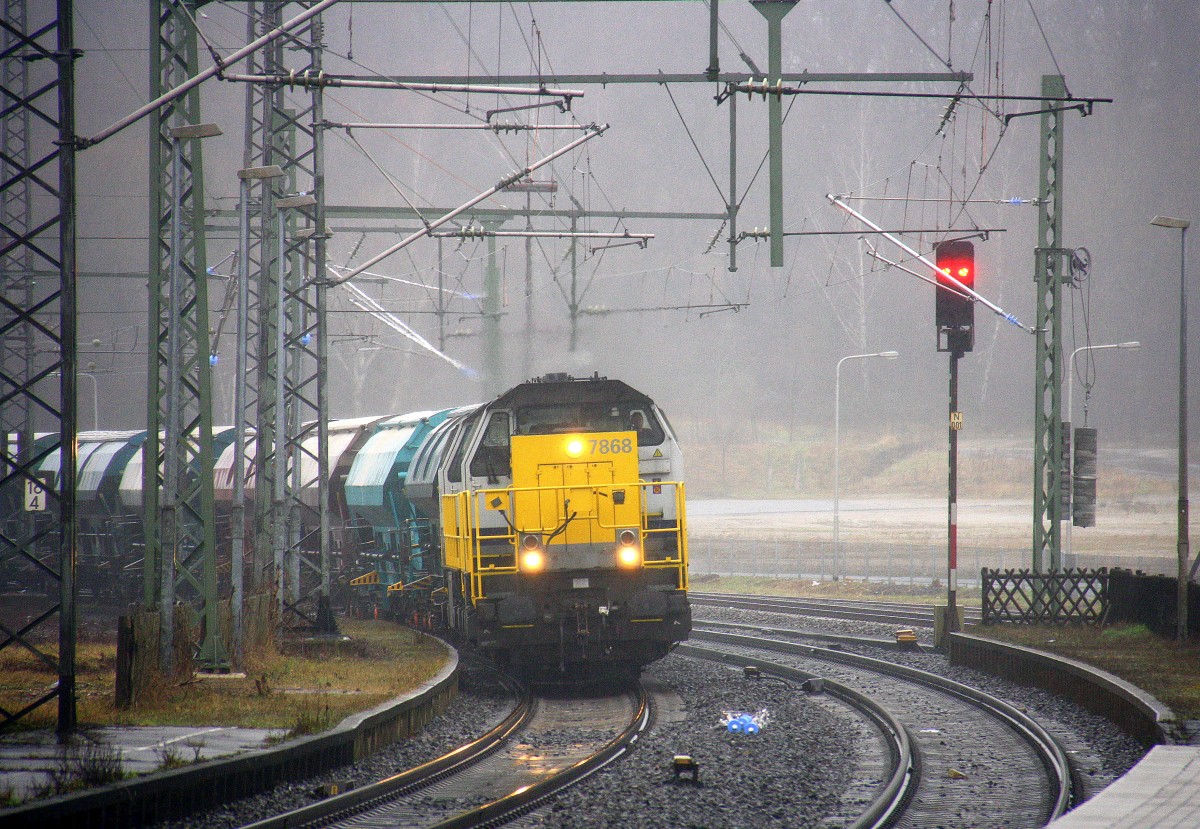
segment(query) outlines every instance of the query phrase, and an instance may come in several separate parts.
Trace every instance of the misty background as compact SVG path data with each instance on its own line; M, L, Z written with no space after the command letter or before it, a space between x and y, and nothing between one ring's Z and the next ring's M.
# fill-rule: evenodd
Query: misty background
M532 319L526 319L524 239L496 239L503 294L504 386L552 370L620 378L651 395L678 426L706 494L740 494L710 446L833 439L834 367L843 356L895 349L899 360L849 360L840 375L842 440L918 439L944 457L948 356L935 352L933 286L872 260L858 234L787 237L783 268L771 269L766 240L744 240L731 273L722 221L591 219L578 229L656 234L645 249L578 242L578 290L584 290L576 350L569 350L569 241L539 238L532 244ZM1106 98L1089 117L1065 114L1064 245L1088 250L1092 266L1078 287L1064 291L1065 356L1079 346L1137 340L1141 349L1100 351L1076 363L1075 420L1100 428L1101 499L1108 456L1173 477L1178 370L1179 232L1148 225L1154 214L1200 219L1200 61L1200 6L1190 0L1097 4L1080 0L967 0L936 4L898 0L801 0L783 21L784 72L973 72L975 94L1039 95L1042 75L1061 73L1074 96ZM905 237L925 253L943 236L998 229L975 241L978 291L1029 326L1035 322L1034 259L1038 208L996 202L1037 196L1040 117L1002 118L1039 108L1037 102L959 103L943 126L947 100L798 95L784 99L785 231L858 231L863 227L827 202L826 193L851 194L853 206L883 227L933 231ZM325 14L325 71L354 75L455 74L482 84L497 73L703 72L708 64L708 7L705 2L373 3L341 3ZM567 114L548 108L504 115L501 120L562 124L610 123L611 129L533 176L558 182L558 193L531 195L533 206L721 213L728 186L728 104L716 105L717 84L636 85L586 86ZM147 122L79 154L80 369L94 375L101 428L140 428L145 420L147 208ZM327 205L454 207L580 134L565 132L335 130L326 133ZM332 415L346 417L450 406L484 399L482 383L360 313L335 288L329 292ZM1035 337L977 306L975 350L960 363L961 447L986 439L1032 458ZM146 8L134 0L79 0L76 5L78 132L92 135L148 100ZM328 120L477 124L487 110L530 103L527 98L327 89L324 110ZM377 265L357 284L436 345L439 333L434 310L438 244L424 239ZM487 240L446 240L442 241L444 286L455 293L445 330L448 355L481 369L481 311ZM207 207L236 211L243 130L243 87L213 80L203 86L202 117L225 131L203 143ZM766 101L737 98L739 231L767 227ZM766 20L746 1L721 2L720 69L748 72L740 53L766 69ZM417 222L367 235L333 219L329 263L353 267L418 227ZM245 42L245 3L205 4L196 20L207 38L225 55ZM210 327L216 328L237 242L232 231L208 236ZM213 377L215 424L231 422L233 319L225 323ZM953 93L953 84L819 83L812 88ZM80 426L91 429L90 383L80 382ZM501 193L482 206L525 207L526 194ZM867 237L884 257L902 262L907 256L880 237ZM534 216L536 229L565 229L565 221ZM1190 331L1200 331L1200 301L1190 302Z

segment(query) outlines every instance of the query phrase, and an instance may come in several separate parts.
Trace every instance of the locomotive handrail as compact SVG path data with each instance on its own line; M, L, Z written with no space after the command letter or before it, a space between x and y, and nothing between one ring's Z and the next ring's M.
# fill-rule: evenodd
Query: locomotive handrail
M630 483L596 484L570 484L529 487L506 487L464 490L444 498L476 496L471 499L471 511L472 527L483 526L478 517L487 509L480 509L480 504L486 504L489 497L504 497L507 502L507 508L511 511L516 495L528 493L551 493L590 492L594 494L636 488L643 494L650 487L674 487L677 515L683 512L683 483L674 481L639 481ZM519 533L548 533L557 528L557 523L552 526L527 526L517 530L509 525L510 532L488 535L488 539L505 538L515 539ZM615 530L626 526L620 522L606 523L601 515L587 515L587 519L596 521L602 528ZM643 533L664 532L674 532L676 528L647 528L645 522L645 509L640 510Z
M513 513L518 494L549 494L564 497L577 492L591 493L595 497L602 493L611 500L613 491L634 489L638 492L639 506L638 528L640 546L643 552L642 567L654 569L680 569L680 589L686 589L688 552L686 532L685 489L682 481L639 481L630 483L582 484L563 484L527 487L470 488L443 496L443 512L448 518L443 525L447 563L456 562L464 569L469 565L474 595L478 598L484 596L483 583L485 577L520 573L514 551L522 534L549 534L562 520L555 514L555 526L524 526L518 529L505 517L505 527L488 527L495 532L482 534L484 514L491 510ZM672 488L676 519L668 526L650 527L646 506L648 489ZM677 542L673 554L656 558L647 556L647 537L674 536ZM501 556L483 550L485 541L512 544L514 554ZM616 531L626 526L618 522L607 523L597 509L585 517L605 529ZM500 498L504 506L488 506Z

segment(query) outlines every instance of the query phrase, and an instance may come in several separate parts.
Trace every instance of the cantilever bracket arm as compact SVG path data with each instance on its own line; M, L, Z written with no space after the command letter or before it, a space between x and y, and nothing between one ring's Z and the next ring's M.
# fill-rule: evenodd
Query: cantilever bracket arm
M334 278L322 278L323 284L330 286L343 284L384 259L401 250L472 207L529 175L534 171L604 132L609 128L608 124L590 126L585 134L525 168L506 177L492 187L434 221L426 223L425 227L419 230L360 265Z
M1031 116L1078 110L1083 118L1093 114L1095 101L1090 100L1085 102L1073 105L1006 114L1004 118L1004 123L1006 127L1013 119L1026 116Z

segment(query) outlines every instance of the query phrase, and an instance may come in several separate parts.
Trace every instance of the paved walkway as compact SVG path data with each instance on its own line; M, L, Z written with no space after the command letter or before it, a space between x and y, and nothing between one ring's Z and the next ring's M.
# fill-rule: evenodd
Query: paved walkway
M1200 746L1156 746L1132 769L1086 803L1049 825L1047 829L1195 829L1200 826Z
M9 789L21 801L50 784L54 772L77 777L80 768L113 762L119 756L123 773L137 775L155 771L168 766L181 765L265 747L284 734L278 730L219 727L107 727L87 729L73 748L59 746L52 731L42 730L7 736L0 743L0 794Z

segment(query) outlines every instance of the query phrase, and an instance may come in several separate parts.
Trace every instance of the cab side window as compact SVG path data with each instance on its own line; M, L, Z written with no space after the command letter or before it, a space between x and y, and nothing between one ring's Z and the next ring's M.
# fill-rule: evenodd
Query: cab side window
M494 412L489 420L481 442L471 461L470 470L472 477L486 477L489 483L498 483L500 477L511 477L511 459L510 448L511 432L510 417L507 412Z
M466 449L478 420L477 413L466 419L458 431L452 457L446 471L447 481L453 483L462 483L462 464Z
M665 440L665 433L652 412L639 408L634 408L630 410L626 428L637 433L639 446L654 446L659 445Z

